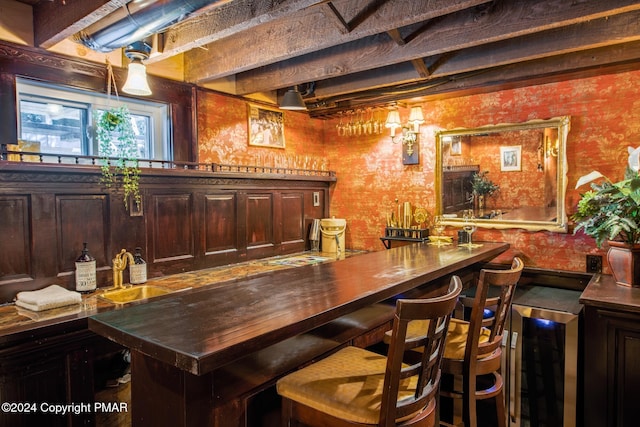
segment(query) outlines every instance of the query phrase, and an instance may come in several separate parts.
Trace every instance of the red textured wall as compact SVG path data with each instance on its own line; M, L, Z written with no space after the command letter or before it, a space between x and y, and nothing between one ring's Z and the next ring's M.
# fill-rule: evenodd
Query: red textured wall
M438 101L422 104L426 123L420 129L420 165L402 166L401 147L391 143L389 136L352 138L340 137L335 131L335 121L326 123L325 143L332 167L338 171L338 181L331 200L331 214L348 221L346 246L358 249L383 250L379 237L384 232L385 212L394 208L396 198L432 210L434 206L435 131L460 127L475 127L490 124L515 122L571 115L571 125L567 147L568 171L567 210L574 213L580 191L574 189L578 177L596 169L613 179L619 179L623 176L627 155L627 146L640 146L640 72L623 73ZM585 271L586 253L606 253L595 247L593 239L580 235L512 230L479 230L475 237L480 240L497 240L509 242L513 248L500 259L506 263L515 253L522 257L528 266L573 271ZM409 111L401 111L401 116L405 121ZM490 176L496 178L499 172L491 171Z
M240 100L206 92L200 94L198 102L198 134L200 161L231 161L241 163L261 153L284 152L290 155L326 156L329 167L337 172L338 180L331 192L331 215L347 220L346 246L351 249L384 250L379 238L384 230L386 213L396 208L396 200L427 208L431 213L434 208L435 131L439 130L502 123L511 123L568 115L572 117L567 147L568 171L567 208L570 214L575 210L580 191L574 189L577 178L595 169L615 180L623 176L627 155L626 146L640 146L640 72L623 73L425 103L423 107L425 122L420 131L420 164L407 166L402 164L401 145L391 143L388 133L372 136L346 137L337 135L338 119L325 121L309 119L304 113L285 112L285 150L247 146L246 103ZM547 232L531 232L511 228L507 230L479 230L474 237L478 240L496 240L509 242L513 248L499 259L507 263L513 255L520 255L528 266L573 271L585 271L585 254L590 253L604 254L589 237ZM401 117L406 120L409 111L401 110ZM496 179L500 172L492 171L489 175ZM523 157L523 163L534 161Z
M323 143L324 122L319 120L311 120L305 112L284 112L285 149L253 146L248 145L248 103L240 99L223 95L209 91L198 91L197 100L197 122L199 162L206 163L210 162L241 165L255 165L260 161L267 163L296 161L301 167L305 161L316 169L321 169L323 160L328 169Z

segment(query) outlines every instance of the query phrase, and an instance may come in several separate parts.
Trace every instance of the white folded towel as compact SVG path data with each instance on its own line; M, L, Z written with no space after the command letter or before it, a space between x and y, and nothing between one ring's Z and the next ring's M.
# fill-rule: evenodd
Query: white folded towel
M69 305L81 303L82 299L81 294L77 292L68 290L58 285L51 285L50 287L35 291L24 291L18 293L15 301L16 305L34 311L41 311Z

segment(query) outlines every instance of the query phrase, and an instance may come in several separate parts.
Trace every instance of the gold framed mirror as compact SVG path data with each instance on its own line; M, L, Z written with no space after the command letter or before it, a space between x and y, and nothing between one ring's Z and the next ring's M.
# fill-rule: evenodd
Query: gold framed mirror
M436 132L436 213L444 217L445 225L462 227L463 213L473 210L477 227L502 229L519 228L534 231L544 230L566 233L568 229L565 202L567 179L566 141L570 126L570 116L563 116L545 120L533 120L528 122L491 125L474 128L461 128ZM482 190L480 181L482 176L498 189L494 191ZM484 194L477 194L483 191L490 191Z

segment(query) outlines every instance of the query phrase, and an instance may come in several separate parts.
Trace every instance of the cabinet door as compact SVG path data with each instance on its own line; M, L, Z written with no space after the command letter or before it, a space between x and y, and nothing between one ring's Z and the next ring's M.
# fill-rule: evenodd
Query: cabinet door
M637 359L640 354L640 315L598 309L591 307L587 307L585 346L585 427L613 426L618 427L634 427L638 425L638 402L640 398L640 364Z

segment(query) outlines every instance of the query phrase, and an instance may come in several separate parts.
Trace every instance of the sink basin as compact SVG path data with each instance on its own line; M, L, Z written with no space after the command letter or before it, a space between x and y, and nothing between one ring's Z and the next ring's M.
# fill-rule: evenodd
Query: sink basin
M124 304L132 302L151 298L172 293L173 291L169 289L161 287L149 285L138 285L122 289L108 290L98 296L99 297L115 304Z

